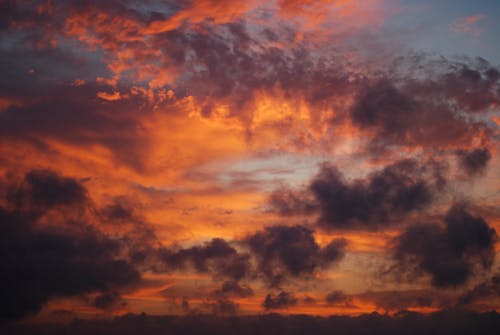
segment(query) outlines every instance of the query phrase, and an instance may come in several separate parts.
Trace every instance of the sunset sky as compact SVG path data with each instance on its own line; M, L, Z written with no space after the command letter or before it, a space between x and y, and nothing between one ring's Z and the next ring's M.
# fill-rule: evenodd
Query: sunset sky
M454 308L478 312L500 310L500 243L500 43L500 1L431 0L146 0L72 1L0 0L0 320L55 320L107 318L128 314L168 315L252 315L265 313L355 316L373 312L393 314L403 310L425 313Z

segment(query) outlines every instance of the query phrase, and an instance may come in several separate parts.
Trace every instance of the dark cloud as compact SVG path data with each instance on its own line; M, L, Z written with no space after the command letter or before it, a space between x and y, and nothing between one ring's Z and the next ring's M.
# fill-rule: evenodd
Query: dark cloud
M496 231L482 218L471 214L462 206L456 205L449 210L444 219L444 225L434 224L421 224L410 227L397 237L395 243L395 257L401 267L407 270L427 273L431 276L433 286L456 286L464 283L474 274L475 270L490 268L495 255L494 246L497 240Z
M291 292L281 291L280 293L275 295L271 294L267 294L263 303L263 307L266 309L282 309L290 307L298 303L298 299Z
M372 140L369 145L370 151L377 154L390 147L404 146L425 148L431 151L437 149L444 150L455 148L483 145L491 135L492 126L477 116L481 113L486 113L500 102L500 85L498 81L498 70L482 58L453 60L442 57L436 59L427 54L409 54L395 60L393 69L376 78L365 81L357 92L357 97L349 112L350 118L354 125L367 131Z
M405 334L412 335L431 334L454 335L458 334L483 335L497 334L500 330L500 316L497 312L481 313L474 313L461 310L450 310L441 312L426 314L407 312L398 313L392 316L375 313L356 316L340 316L324 317L300 315L287 316L275 314L269 314L254 316L233 316L219 317L211 315L165 316L136 315L130 314L106 320L80 320L71 323L54 325L50 324L41 325L29 323L6 325L2 328L3 334L10 335L52 334L56 333L80 335L87 334L105 335L124 334L151 334L166 333L174 335L205 334L219 334L224 335L237 333L242 335L259 334L265 335L278 334L286 334L295 335L311 333L321 335L334 334L345 335L358 335L377 334L396 335Z
M337 290L331 292L326 295L325 300L327 304L332 305L346 307L355 307L353 304L353 300L352 296L345 294L343 291Z
M30 5L4 5L10 18L21 19L12 14L15 8L21 7L25 20L21 20L16 31L37 32L42 25L53 38L81 39L82 43L74 53L63 43L42 50L7 50L4 81L0 77L0 92L1 96L23 98L22 106L10 107L2 113L0 131L16 139L43 140L49 137L84 145L100 144L110 149L120 161L138 169L144 169L144 150L149 143L142 135L142 124L129 111L143 111L152 107L145 99L131 97L129 92L133 89L148 87L148 82L158 79L163 70L178 74L178 78L164 84L162 88L173 89L177 98L192 97L201 109L204 117L210 118L219 105L229 106L228 117L237 117L246 127L248 138L252 137L251 127L257 93L278 91L291 99L304 99L312 108L312 123L319 123L320 114L334 106L337 111L332 127L349 119L357 126L374 134L373 147L399 145L432 149L471 145L476 136L489 136L489 126L484 122L463 116L461 112L482 112L499 103L498 70L483 60L458 62L449 60L425 63L430 56L408 57L397 59L406 67L423 68L427 71L423 77L394 67L378 69L377 73L360 74L353 62L350 51L328 47L312 52L308 41L297 42L297 32L289 25L251 29L244 19L217 24L212 20L194 23L188 19L180 26L173 26L167 31L145 36L145 30L152 22L196 5L174 3L138 6L135 2L85 2L57 3L52 10L38 11ZM111 89L94 83L95 77L111 78L114 74L123 77L116 89L128 97L124 101L104 102L96 98L96 92ZM45 73L59 71L56 75L40 76L35 79L27 74L26 64L34 64ZM88 83L79 88L60 84L60 78L84 78ZM73 37L62 22L68 21L85 32ZM288 133L287 120L273 124L280 131ZM344 102L354 94L356 98L352 108ZM86 42L91 44L93 53L84 48ZM124 68L113 74L112 67ZM288 47L276 47L281 42ZM299 134L286 134L300 138Z
M339 260L343 257L346 244L346 240L340 239L334 240L329 244L323 248L318 245L314 238L312 230L302 226L271 226L248 237L242 242L250 248L253 255L257 258L258 266L258 270L264 277L270 281L271 286L277 285L288 276L297 277L306 275L310 275L317 269L321 267L325 267Z
M270 286L278 286L289 277L302 278L310 277L315 271L327 267L343 258L347 242L343 239L335 239L322 248L315 241L312 230L302 226L272 226L233 243L250 252L239 251L232 245L223 239L215 238L202 244L186 248L162 247L157 251L158 263L153 265L156 271L179 271L193 269L198 272L211 274L215 280L225 280L220 288L213 292L216 297L247 297L253 295L251 287L244 285L239 281L259 278L267 281Z
M377 307L387 311L399 311L414 308L436 308L440 309L446 306L454 305L454 298L443 293L444 292L429 290L403 290L399 291L389 291L367 292L355 296L364 301L374 303Z
M219 289L214 292L215 297L231 297L231 296L244 298L245 297L249 297L254 295L254 291L251 287L241 284L236 281L225 281Z
M413 160L408 159L396 162L378 171L374 172L365 178L348 181L335 166L328 164L323 164L319 172L312 180L307 189L302 191L284 190L278 190L271 195L270 204L282 215L319 213L319 223L325 227L331 228L354 229L358 228L369 229L375 229L399 222L407 215L415 211L423 209L431 203L436 193L445 184L445 179L442 174L443 166L431 161L425 164L420 164Z
M104 310L109 309L116 307L122 306L122 307L127 305L125 301L123 301L121 296L119 292L113 291L105 291L107 292L103 292L94 298L92 302L92 305L97 308L102 309Z
M215 238L210 241L200 246L195 246L188 248L175 249L161 248L159 254L160 260L165 266L167 270L176 270L185 268L191 265L196 271L203 272L209 272L217 276L231 278L235 280L239 280L249 274L251 267L249 259L249 255L240 253L226 241L220 238Z
M71 205L86 201L86 190L77 180L61 176L52 171L38 170L28 172L17 190L12 185L10 192L15 195L8 208L0 207L0 267L2 274L0 281L0 319L18 319L38 312L44 304L54 297L71 296L95 292L105 295L138 284L141 279L139 272L125 259L120 257L125 249L119 240L111 239L83 220L78 211L72 210ZM48 208L52 210L58 205L63 219L52 216L45 217L51 220L64 220L60 223L54 222L46 223L40 220ZM66 225L67 221L72 221L72 225Z
M7 201L18 208L28 208L44 210L62 205L83 204L87 203L87 193L85 187L75 179L61 176L54 172L49 170L34 170L29 172L25 175L24 180L21 185L17 185L7 193Z
M467 305L472 304L479 301L488 301L500 297L500 276L496 275L478 284L463 294L458 301L458 305Z
M0 131L4 134L2 141L21 141L29 144L40 143L44 144L48 140L58 140L66 143L84 147L95 144L99 144L109 148L120 162L137 169L142 169L143 155L148 142L141 134L142 127L138 118L131 110L138 111L142 109L141 104L146 102L140 98L115 101L110 103L97 99L96 95L99 90L98 85L90 84L78 87L61 84L46 86L43 91L31 97L23 98L24 104L20 106L10 106L0 114ZM50 151L48 145L45 150ZM35 100L31 104L30 100ZM109 116L113 113L114 117Z
M116 202L108 205L101 209L101 213L108 219L112 222L127 220L134 220L134 211L131 207L119 202Z
M449 145L455 145L459 143L470 144L475 136L480 134L482 129L487 129L485 124L469 120L450 107L444 102L439 102L439 99L433 100L427 96L419 97L410 89L406 91L396 87L394 82L383 80L372 85L361 91L354 105L350 114L353 123L359 127L374 132L374 140L370 145L372 151L378 152L388 146L422 146L432 148L445 148Z
M459 162L464 171L470 175L471 175L483 172L491 158L491 154L488 148L478 148L471 150L461 150L457 151Z
M213 305L212 303L212 310L214 314L219 315L232 315L237 313L238 309L238 305L232 301L225 299L219 299L221 300L217 300Z

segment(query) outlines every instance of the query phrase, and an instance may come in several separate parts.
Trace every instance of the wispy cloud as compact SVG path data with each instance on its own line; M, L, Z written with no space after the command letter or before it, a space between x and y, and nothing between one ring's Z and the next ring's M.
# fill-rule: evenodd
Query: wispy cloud
M475 36L480 36L484 32L483 28L479 26L479 22L485 19L487 15L481 14L475 14L469 16L461 17L457 19L449 25L450 31L457 33L464 33L469 34Z

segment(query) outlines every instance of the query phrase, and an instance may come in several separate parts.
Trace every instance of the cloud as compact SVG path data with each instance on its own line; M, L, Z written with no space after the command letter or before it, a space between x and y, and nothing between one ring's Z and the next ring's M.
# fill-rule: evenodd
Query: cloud
M397 311L406 310L414 308L427 308L440 309L446 306L450 306L454 304L455 298L441 291L428 290L424 289L422 290L381 291L375 292L366 292L355 296L365 302L373 302L378 307L386 311Z
M438 287L457 286L465 283L474 275L476 270L489 269L492 265L495 255L494 246L498 238L495 230L481 217L470 214L463 206L455 205L447 213L444 219L444 226L439 224L422 224L411 226L396 238L394 252L395 258L401 267L407 271L425 272L431 276L432 284Z
M252 253L257 258L257 271L269 281L271 286L279 286L281 282L289 276L294 277L303 278L314 273L318 269L327 267L343 258L346 245L346 241L342 239L335 239L326 246L322 248L318 245L314 238L312 230L303 226L270 226L244 239L243 243L249 247Z
M17 185L7 192L7 201L18 208L47 210L57 206L71 205L76 204L84 204L88 201L86 188L76 180L72 178L61 176L50 170L32 170L25 175L24 180L21 185Z
M495 275L478 284L469 290L464 293L460 298L458 302L458 306L469 305L477 302L486 301L490 301L495 298L500 297L500 276Z
M249 286L239 284L237 281L225 281L220 288L215 291L214 294L217 297L238 297L242 298L249 297L254 295L253 289Z
M457 33L466 33L474 36L478 36L482 34L484 30L476 25L486 17L484 14L476 14L474 15L467 16L456 19L453 23L452 22L449 26L450 31Z
M391 335L404 334L413 335L431 333L438 333L443 335L462 334L469 334L486 335L498 333L500 329L500 316L497 312L479 313L474 313L461 310L450 310L446 311L424 314L408 312L398 313L392 316L375 313L356 316L342 316L324 317L301 315L288 315L268 314L252 316L229 317L212 315L186 316L157 316L142 314L137 315L129 314L105 320L92 320L84 319L71 323L56 325L35 325L28 323L16 324L5 328L5 334L38 334L42 331L54 331L59 333L82 334L123 334L124 330L129 334L159 333L168 332L174 335L187 334L234 334L235 329L244 334L260 333L264 335L279 334L306 334L314 330L314 334L322 335L331 334L333 329L338 335L358 335L372 333Z
M215 238L200 246L195 246L188 248L182 248L177 250L170 248L160 248L158 252L160 260L164 265L166 270L177 270L192 266L196 271L206 273L211 273L215 276L239 280L250 274L251 266L249 259L249 255L240 253L226 241L220 238Z
M106 291L96 296L92 302L92 305L100 309L107 309L114 308L118 306L126 306L127 302L123 301L121 296L118 292L114 291Z
M484 132L488 132L488 126L483 122L464 117L461 111L479 111L487 109L488 105L498 101L498 97L495 93L491 94L489 88L482 85L489 80L483 78L480 72L467 68L462 70L446 73L435 79L427 78L419 82L400 83L396 80L382 80L374 83L359 92L350 112L350 117L354 125L361 129L366 130L373 139L369 146L372 152L379 153L387 148L396 146L438 148L446 149L450 146L463 145L472 145L474 138L482 138ZM467 87L472 87L467 95L458 92L467 91ZM446 102L456 102L456 107ZM475 77L469 77L469 73Z
M270 198L270 205L282 215L305 214L315 213L319 214L318 223L326 228L355 229L376 229L400 222L406 215L424 208L431 204L435 195L446 181L442 173L443 167L431 161L421 164L414 160L409 159L396 162L378 171L373 172L365 178L348 181L335 166L328 164L323 164L319 172L310 182L306 190L298 191L280 189L273 193Z
M288 292L284 291L279 292L281 293L275 295L271 294L266 295L265 299L262 306L266 309L281 309L290 307L297 304L298 300L293 293Z
M27 173L21 183L9 186L7 207L0 207L0 267L2 274L0 281L0 320L18 319L37 313L51 298L72 296L96 292L102 294L94 303L101 307L107 306L111 296L117 299L120 291L141 283L141 275L122 254L125 249L119 240L108 237L85 220L81 207L86 208L87 194L83 185L76 180L47 170L36 170ZM72 210L74 205L83 206Z
M491 154L489 148L476 148L478 149L468 150L470 151L462 150L457 151L457 157L458 155L460 165L467 174L472 175L484 172L488 163L491 159Z
M353 304L353 300L352 296L345 294L343 291L337 290L328 293L325 298L326 303L330 305L339 306L346 308L350 308L355 307Z
M232 301L225 299L219 299L221 300L217 300L213 305L212 303L212 310L214 314L219 315L235 315L238 309L238 305Z

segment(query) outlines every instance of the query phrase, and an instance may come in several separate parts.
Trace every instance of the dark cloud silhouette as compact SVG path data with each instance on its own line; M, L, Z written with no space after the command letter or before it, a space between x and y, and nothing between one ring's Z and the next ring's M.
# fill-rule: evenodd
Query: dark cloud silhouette
M422 289L424 290L411 290L389 291L366 292L355 296L361 300L374 303L377 307L389 312L394 311L406 310L412 308L435 308L440 309L454 304L455 299L452 295L448 295L441 291Z
M240 298L246 297L253 296L255 291L249 286L243 285L235 281L225 281L220 288L215 291L214 294L217 297L232 297L230 296L238 297L242 297Z
M124 301L123 301L121 296L118 292L114 291L105 291L107 292L103 292L94 298L92 302L92 305L97 308L102 309L104 310L113 308L119 306L125 306L128 304Z
M231 315L236 314L238 309L238 305L232 301L231 301L227 299L219 299L213 304L212 305L212 310L214 314L219 315Z
M391 146L423 147L432 150L438 148L444 150L454 147L477 145L490 137L492 128L475 115L486 112L500 101L498 77L498 70L483 59L466 59L462 61L454 61L443 58L436 60L422 54L403 57L395 62L395 68L390 75L385 75L362 84L356 99L350 110L349 115L354 125L369 132L373 139L369 145L370 151L377 154Z
M161 265L156 267L156 271L170 271L183 270L191 268L199 272L212 274L215 279L227 279L215 294L221 296L249 296L253 294L252 288L240 285L239 280L260 277L268 281L271 286L277 286L289 276L298 277L305 275L311 275L315 270L326 267L342 258L347 242L343 239L336 239L322 248L315 241L312 230L302 226L272 226L236 242L242 246L249 249L249 253L239 251L224 239L216 238L202 244L187 248L163 247L158 250L158 257ZM256 266L251 265L255 262Z
M18 208L46 210L60 205L83 204L87 203L87 193L85 187L76 180L71 178L61 176L54 172L49 170L34 170L29 172L25 175L24 180L21 185L16 185L10 190L8 190L7 201Z
M224 335L237 333L242 335L259 334L286 334L295 335L311 333L321 335L334 334L345 335L358 335L377 334L396 335L405 334L412 335L431 334L454 335L458 334L483 335L497 334L500 330L500 316L497 312L481 313L474 313L461 310L449 310L430 314L422 314L410 312L400 312L392 316L375 313L352 317L348 316L338 316L324 317L300 315L283 316L276 314L270 314L255 316L235 316L220 317L209 315L165 316L134 315L130 314L107 320L77 320L68 324L13 324L0 326L3 334L10 335L53 334L79 334L112 335L153 334L166 333L174 335L207 334L219 334Z
M473 137L484 125L480 123L475 123L467 120L448 107L445 103L439 103L435 101L429 101L426 96L420 97L410 91L408 93L398 88L390 81L380 81L361 92L350 114L354 124L361 128L375 132L375 140L371 145L372 149L383 149L387 146L394 145L413 146L422 145L428 147L444 147L452 143L471 143Z
M317 269L321 267L325 267L339 260L343 257L346 244L346 240L340 239L334 240L322 249L315 241L312 230L303 226L272 226L247 237L243 242L249 247L253 255L257 258L258 264L258 270L264 277L270 281L271 286L279 285L287 276L297 277L311 274Z
M495 255L494 246L497 240L496 232L483 218L471 215L463 206L456 205L447 212L444 221L444 226L437 224L422 224L411 226L395 239L395 257L402 268L411 271L423 271L431 276L433 286L456 286L464 283L473 275L475 270L480 268L487 269L491 267Z
M353 299L352 296L350 296L339 290L336 290L331 292L326 295L325 300L327 304L345 307L354 307L352 303Z
M224 239L219 238L215 238L210 241L200 246L195 246L188 248L174 249L176 248L160 248L159 253L160 260L165 266L167 271L182 269L192 265L196 271L215 274L214 275L238 280L244 277L250 273L251 268L249 255L240 253Z
M465 150L461 150L457 151L459 162L464 171L470 175L480 173L484 171L487 165L491 158L491 154L488 148L477 148L469 151Z
M307 190L300 191L286 190L281 189L271 194L270 203L282 215L319 213L319 223L325 227L331 228L354 229L358 228L369 229L375 229L393 224L400 221L404 216L428 206L432 201L436 192L442 188L445 183L442 165L432 162L423 165L409 159L396 162L378 171L374 172L365 178L348 181L335 166L328 164L323 164L319 172L311 181Z
M74 211L70 206L87 201L85 188L76 180L61 176L52 171L39 170L28 172L20 186L10 186L8 208L0 207L0 267L2 274L0 281L0 319L18 319L38 312L46 302L55 297L70 296L95 292L99 292L104 296L139 283L141 279L139 272L125 259L119 256L124 249L120 241L108 237L82 220L78 210ZM72 224L52 222L48 224L39 220L49 209L53 210L57 207L62 214L62 220L72 221ZM105 306L104 298L96 303ZM56 220L52 215L47 217Z
M486 301L500 297L500 275L495 275L490 278L478 284L471 289L465 292L459 299L458 304L460 306L472 304L479 301Z
M275 295L271 294L267 294L263 303L263 307L266 309L282 309L290 307L297 304L298 300L293 293L284 291L279 292L281 293Z

